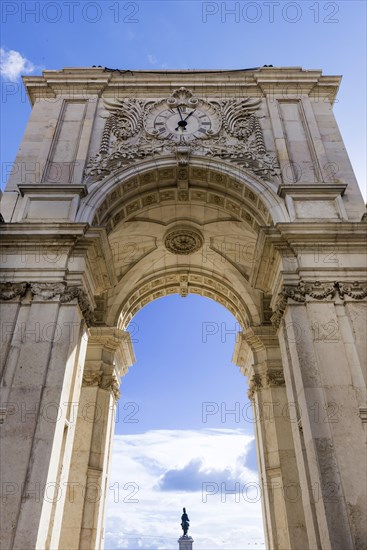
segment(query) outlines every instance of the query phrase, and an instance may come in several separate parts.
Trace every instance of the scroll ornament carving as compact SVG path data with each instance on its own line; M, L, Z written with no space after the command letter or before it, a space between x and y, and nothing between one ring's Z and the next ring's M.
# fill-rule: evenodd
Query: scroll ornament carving
M302 303L306 301L307 296L320 301L337 297L343 299L347 296L355 300L361 300L367 297L367 282L362 282L356 281L351 283L333 282L322 282L318 281L305 283L301 280L297 286L284 286L278 297L271 320L272 324L278 328L286 308L289 299Z
M27 288L27 283L23 282L22 283L4 282L0 282L0 299L5 301L13 299L17 297L21 297L25 295Z
M88 326L91 326L95 321L94 315L89 301L85 292L82 288L74 286L66 287L63 293L60 297L60 303L67 303L73 300L73 299L77 299L79 307Z
M170 97L156 101L132 99L128 98L111 101L104 99L104 106L108 113L98 154L90 159L85 172L85 177L92 181L99 180L119 169L142 159L171 154L177 158L179 164L187 163L190 156L194 155L225 159L248 169L266 179L271 179L279 174L279 165L276 156L269 154L266 150L262 129L256 112L261 104L261 99L236 99L209 101L195 97L191 91L185 88L180 88L172 93ZM163 138L153 132L147 124L150 115L165 107L170 110L182 106L192 111L197 108L204 109L212 119L214 131L209 130L200 138L178 141L167 136ZM177 151L185 145L185 158Z

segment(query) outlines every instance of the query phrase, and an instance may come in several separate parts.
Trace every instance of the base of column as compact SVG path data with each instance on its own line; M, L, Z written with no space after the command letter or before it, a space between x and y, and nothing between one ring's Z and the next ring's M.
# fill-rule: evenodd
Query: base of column
M192 550L193 546L192 546L194 541L192 538L192 537L186 535L179 538L178 542L179 544L179 550Z

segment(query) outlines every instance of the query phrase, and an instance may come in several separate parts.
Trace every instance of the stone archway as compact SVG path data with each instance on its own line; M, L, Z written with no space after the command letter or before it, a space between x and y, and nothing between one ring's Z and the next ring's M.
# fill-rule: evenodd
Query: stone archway
M364 225L360 222L364 206L330 108L340 79L321 75L321 71L267 68L226 74L225 97L218 96L219 74L207 72L204 84L196 72L174 72L181 86L173 86L169 73L153 75L148 89L144 72L126 76L96 68L45 72L43 76L24 79L34 108L16 166L27 167L25 175L15 170L4 195L3 254L0 293L3 316L2 344L2 433L8 440L4 458L4 546L11 548L99 548L102 540L105 492L112 437L112 422L120 378L135 360L125 327L134 314L149 301L170 293L197 293L219 301L233 313L243 328L233 357L249 380L251 400L260 414L256 432L268 548L358 549L363 547L364 470L357 474L352 457L365 455L362 443L365 425L364 319L367 294L365 278ZM160 127L171 127L178 115L168 110L178 105L200 114L186 143ZM85 406L104 411L96 421L85 423ZM211 129L199 135L200 117ZM294 406L294 422L283 413ZM336 161L339 174L327 168Z
M100 323L124 330L137 311L152 300L174 293L183 296L192 293L208 297L222 304L235 316L246 333L256 326L258 343L262 350L261 359L253 357L252 362L260 366L242 370L251 380L251 398L255 393L257 376L266 377L266 387L257 393L270 407L275 397L281 399L282 409L287 402L279 346L274 330L269 323L269 297L252 287L249 281L256 250L255 246L260 226L273 226L272 212L276 220L288 221L287 214L279 197L262 183L245 171L235 171L224 163L205 163L196 159L190 167L179 167L164 160L155 162L154 169L144 163L135 165L133 177L129 172L114 175L111 185L106 180L103 195L98 187L81 204L79 218L87 213L92 224L105 225L116 275L115 285L100 297L95 313ZM285 420L274 415L266 420L262 419L257 435L263 489L266 496L263 503L268 547L278 548L306 544L306 532L290 424ZM79 544L82 549L100 545L103 508L80 501L65 504L61 546L67 549ZM92 468L86 451L83 458L89 462L83 466L78 450L72 459L69 483L78 478L75 472L88 471ZM81 413L76 430L75 441L83 439L85 420ZM284 498L288 486L297 487L298 499L291 501ZM236 362L245 368L243 343ZM86 401L82 394L91 392L89 378L81 395L81 402ZM70 526L74 518L78 518L73 539ZM92 484L93 477L79 480L85 486ZM101 467L99 482L102 487L106 474ZM271 455L275 474L270 475L269 463ZM101 326L96 333L107 330ZM89 443L93 447L93 433ZM112 442L106 440L107 449ZM262 402L254 405L263 408Z

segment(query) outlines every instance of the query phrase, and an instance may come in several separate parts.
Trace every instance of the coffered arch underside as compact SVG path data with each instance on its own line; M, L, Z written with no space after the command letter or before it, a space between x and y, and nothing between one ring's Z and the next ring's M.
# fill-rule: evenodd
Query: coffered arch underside
M222 161L194 158L190 160L190 164L181 166L172 158L165 158L154 161L144 161L116 172L114 174L88 186L88 195L82 201L76 221L86 221L93 225L104 226L109 234L122 222L138 215L148 208L176 203L183 205L196 204L204 204L220 208L230 216L244 223L257 234L259 226L267 226L290 221L284 202L276 193L277 189L274 183L265 181L241 167L237 167Z

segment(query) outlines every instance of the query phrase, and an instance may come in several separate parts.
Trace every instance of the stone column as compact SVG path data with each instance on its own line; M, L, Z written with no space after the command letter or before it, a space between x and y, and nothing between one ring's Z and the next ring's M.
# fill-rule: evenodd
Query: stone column
M119 397L120 378L135 361L129 334L113 327L90 328L90 339L89 339L77 420L75 440L68 483L68 494L65 505L59 546L64 550L76 548L88 550L102 548L106 489L114 428L116 404Z
M262 496L262 503L265 533L268 548L280 550L302 548L308 548L308 545L302 499L289 414L288 401L278 339L272 326L264 325L248 328L240 333L235 352L234 361L249 378L249 395L253 408L258 461Z
M2 368L1 406L4 420L1 430L1 474L2 478L1 519L1 533L2 547L12 549L45 548L50 525L59 519L55 515L55 504L59 499L63 475L68 472L70 451L74 433L70 427L71 403L78 400L80 391L88 331L83 314L87 317L87 301L83 290L76 286L69 287L66 283L0 283Z
M298 466L302 487L302 493L310 548L344 550L363 549L366 538L366 523L363 519L366 513L365 490L367 485L365 465L366 458L363 416L365 393L360 348L360 339L358 335L366 305L367 287L361 283L309 282L290 285L284 285L274 306L273 322L279 327L279 337L289 398L295 405L298 421L292 424Z

